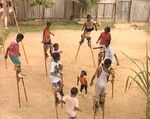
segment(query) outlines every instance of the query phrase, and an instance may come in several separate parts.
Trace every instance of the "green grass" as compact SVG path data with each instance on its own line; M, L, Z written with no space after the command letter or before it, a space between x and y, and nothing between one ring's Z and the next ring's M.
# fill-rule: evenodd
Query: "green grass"
M147 23L144 27L143 25L143 30L150 33L150 23Z
M22 33L33 32L38 32L43 31L43 30L45 26L45 22L40 22L31 21L27 22L19 22L19 26L20 30ZM80 30L82 29L82 25L80 24L75 23L77 22L53 22L52 26L51 27L52 30ZM6 40L6 37L10 34L8 33L14 32L18 32L17 27L15 26L9 26L9 29L7 30L6 31L4 35ZM109 27L114 28L114 23L110 22L111 23L101 23L101 25L98 25L98 30L100 30L104 29L105 26L111 26ZM0 39L0 44L2 44L2 39Z

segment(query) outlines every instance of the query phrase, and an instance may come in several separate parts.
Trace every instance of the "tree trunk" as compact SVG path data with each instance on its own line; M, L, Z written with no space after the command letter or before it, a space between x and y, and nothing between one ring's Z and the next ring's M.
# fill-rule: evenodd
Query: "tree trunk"
M150 119L150 90L149 88L148 97L147 95L147 100L146 113L146 119Z
M42 21L46 20L45 19L45 7L43 5L43 12Z
M67 7L67 0L64 0L64 19L66 19L66 15Z
M81 7L80 7L79 20L80 22L82 17L83 12L83 8Z

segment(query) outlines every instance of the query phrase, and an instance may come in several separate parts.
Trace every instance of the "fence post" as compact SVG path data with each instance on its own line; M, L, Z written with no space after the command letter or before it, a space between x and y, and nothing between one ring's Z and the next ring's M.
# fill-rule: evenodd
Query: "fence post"
M128 22L131 22L131 12L132 4L132 0L130 1L129 10Z

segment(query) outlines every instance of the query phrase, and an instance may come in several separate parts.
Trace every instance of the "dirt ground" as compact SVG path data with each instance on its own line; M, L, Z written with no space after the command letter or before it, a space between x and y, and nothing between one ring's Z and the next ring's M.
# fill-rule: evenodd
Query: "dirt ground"
M45 76L44 60L42 44L41 45L42 32L37 32L35 33L26 33L24 41L23 41L26 51L29 62L29 64L26 63L23 53L21 58L23 68L27 75L25 79L25 83L29 100L29 102L27 103L24 96L23 90L21 85L21 100L22 106L21 110L18 106L17 89L16 85L15 72L13 69L13 65L9 59L7 60L8 64L8 70L5 69L5 64L3 58L3 54L1 51L0 58L0 97L0 119L56 119L55 109L54 105L54 101L50 79ZM128 93L124 93L125 83L128 75L132 75L131 70L130 72L129 67L135 67L121 52L122 51L129 55L131 57L137 59L143 59L145 55L145 40L149 40L150 44L150 37L147 33L142 30L136 30L128 24L117 24L115 29L111 30L112 38L112 46L118 56L120 62L120 66L116 68L115 88L114 93L114 99L111 98L111 82L108 83L107 92L106 102L105 119L145 119L145 109L146 101L145 96L141 90L135 85L130 89ZM92 60L91 53L90 49L88 47L86 41L81 47L77 61L75 63L75 55L77 51L78 45L80 38L81 31L77 30L55 30L54 33L53 42L58 42L60 45L60 50L63 50L62 56L61 60L64 66L64 79L65 89L64 87L65 94L70 94L70 87L76 86L76 78L79 74L82 69L86 70L88 75L87 76L89 82L95 70ZM80 104L82 111L77 113L78 119L93 119L92 102L92 97L94 94L94 86L92 87L88 87L88 98L83 98L82 96L78 96ZM93 32L92 35L92 42L93 46L97 46L95 43L101 31ZM59 115L59 119L68 119L62 108L58 108ZM11 33L8 38L5 45L6 47L15 37L16 33ZM97 56L98 50L94 50L95 61L97 61ZM102 119L102 114L100 111L97 116L97 119ZM48 59L47 63L49 70L50 59Z

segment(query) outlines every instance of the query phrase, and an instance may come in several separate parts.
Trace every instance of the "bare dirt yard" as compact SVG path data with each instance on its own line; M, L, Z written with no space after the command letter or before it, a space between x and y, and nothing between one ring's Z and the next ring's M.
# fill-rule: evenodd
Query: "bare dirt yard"
M27 75L25 79L24 79L27 91L29 102L27 103L24 96L23 90L21 85L21 100L22 106L21 110L18 106L17 89L16 82L15 73L13 65L9 59L7 60L8 64L8 70L5 69L5 64L3 58L3 54L1 51L0 58L0 110L0 119L56 119L55 109L54 104L54 100L51 83L49 78L45 76L43 49L41 42L42 32L33 32L31 33L26 33L23 41L26 51L29 62L29 64L26 63L23 52L21 51L22 55L21 59L23 68ZM116 67L116 75L115 82L114 99L111 98L111 82L108 83L107 92L106 102L105 119L145 119L145 110L146 100L145 96L141 90L135 85L126 93L124 93L125 85L126 80L128 75L132 75L132 72L128 69L135 67L128 58L123 55L121 51L126 53L131 57L137 59L144 59L145 53L145 41L148 40L150 44L150 37L147 33L142 30L136 30L128 24L116 24L116 27L111 31L112 37L112 41L111 45L115 51L118 56L120 62L120 66ZM64 90L65 94L69 94L71 87L76 86L76 78L79 74L82 69L86 70L88 75L87 76L89 82L95 70L93 65L91 52L86 42L82 46L79 53L77 61L75 63L75 57L79 43L81 31L77 30L54 30L55 36L56 37L52 37L53 41L60 44L60 50L63 50L61 61L64 66ZM82 111L77 113L78 119L93 119L93 114L92 105L93 103L92 98L94 94L94 86L92 87L88 86L88 98L83 98L82 96L78 96L78 97ZM97 46L95 43L101 31L93 32L92 35L92 42L93 46ZM58 108L59 115L59 119L66 119L68 118L64 112L63 108ZM16 33L11 33L6 41L5 47L16 37ZM102 113L98 111L97 119L102 119ZM98 50L94 50L94 56L97 63L97 56ZM49 70L50 57L47 62L48 68Z

